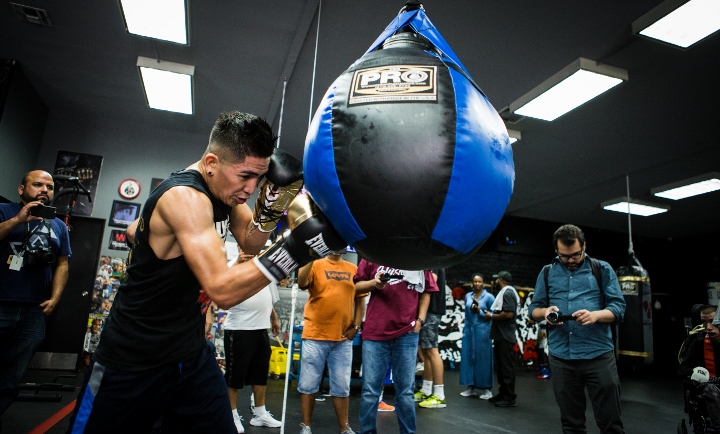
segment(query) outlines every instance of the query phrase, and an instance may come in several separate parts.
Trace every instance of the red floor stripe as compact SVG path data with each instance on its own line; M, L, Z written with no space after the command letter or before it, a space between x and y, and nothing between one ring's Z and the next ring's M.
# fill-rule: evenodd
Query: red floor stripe
M29 432L29 434L44 434L73 411L75 404L74 399L73 401L45 421Z

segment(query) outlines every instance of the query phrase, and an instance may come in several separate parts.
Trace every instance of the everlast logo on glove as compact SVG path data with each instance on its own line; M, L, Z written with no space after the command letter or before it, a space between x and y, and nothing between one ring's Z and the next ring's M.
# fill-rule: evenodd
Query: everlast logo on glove
M299 195L290 205L288 209L288 224L292 229L287 231L271 246L255 259L256 264L269 280L277 282L295 270L298 266L302 266L314 260L319 259L335 251L342 249L347 245L325 219L321 211L314 202L309 195Z
M296 268L298 264L286 250L282 248L280 248L271 254L268 258L274 265L282 270L285 275L289 275Z
M330 253L332 249L328 248L323 238L322 234L318 234L318 235L310 239L305 241L308 246L319 255L322 257L326 256Z

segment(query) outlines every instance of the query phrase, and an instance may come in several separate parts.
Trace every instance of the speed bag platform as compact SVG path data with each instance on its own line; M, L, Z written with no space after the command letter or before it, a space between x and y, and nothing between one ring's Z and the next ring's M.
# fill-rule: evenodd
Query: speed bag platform
M303 169L307 189L338 232L365 259L375 263L402 269L415 270L450 267L462 261L477 251L499 223L510 200L514 181L512 151L503 121L421 9L401 13L363 56L334 81L326 93L314 116L306 138Z

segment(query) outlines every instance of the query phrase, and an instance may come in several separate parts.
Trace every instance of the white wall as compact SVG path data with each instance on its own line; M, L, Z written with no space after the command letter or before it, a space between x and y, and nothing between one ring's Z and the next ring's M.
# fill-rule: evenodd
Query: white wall
M195 134L174 130L159 130L151 127L147 124L119 119L72 113L59 113L55 110L51 110L46 125L44 137L40 149L37 166L50 171L54 168L58 150L62 150L104 156L93 208L92 216L108 220L113 200L125 200L118 194L118 187L121 181L127 178L135 178L141 185L141 194L131 202L145 203L150 191L151 178L164 178L174 171L182 169L199 160L207 145L207 141L212 125L207 125L207 134ZM120 229L107 226L102 244L102 255L125 257L127 252L108 249L110 229Z

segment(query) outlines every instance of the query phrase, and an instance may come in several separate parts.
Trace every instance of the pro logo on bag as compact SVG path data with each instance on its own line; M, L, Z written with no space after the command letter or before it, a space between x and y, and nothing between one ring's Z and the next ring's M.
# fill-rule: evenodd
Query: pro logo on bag
M437 66L404 65L391 65L358 70L354 73L351 90L347 106L369 103L398 102L413 102L417 101L432 102L437 102Z

